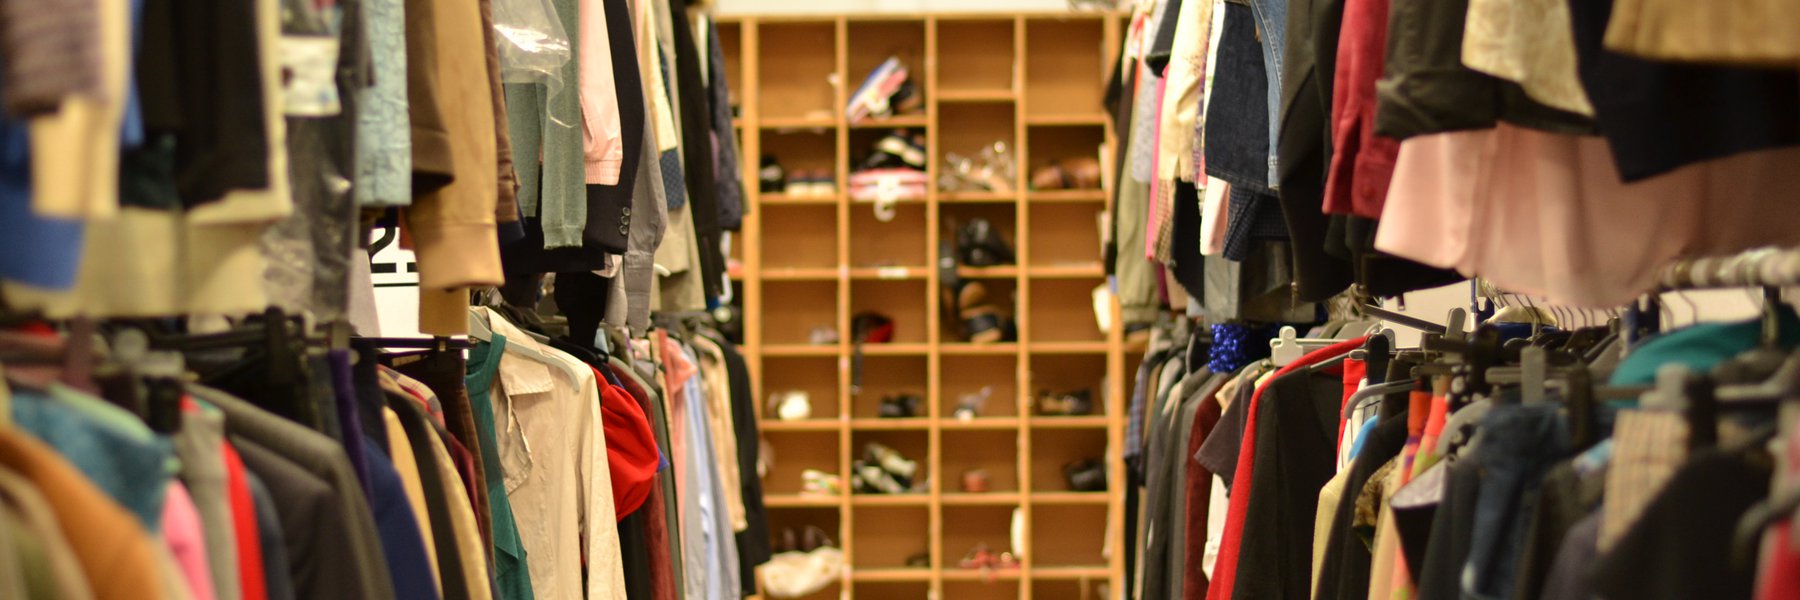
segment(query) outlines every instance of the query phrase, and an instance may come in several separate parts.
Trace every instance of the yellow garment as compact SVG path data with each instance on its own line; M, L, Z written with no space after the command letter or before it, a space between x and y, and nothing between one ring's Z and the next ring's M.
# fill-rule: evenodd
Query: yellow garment
M1311 590L1317 590L1321 576L1323 563L1335 521L1335 512L1348 481L1350 470L1346 469L1340 471L1321 488L1315 518L1312 552Z
M471 600L492 600L487 563L488 549L482 540L473 513L472 505L460 477L442 440L433 429L427 428L425 432L428 437L433 456L431 460L439 472L450 511L450 520L460 556L455 558L461 561L466 588Z
M399 474L404 490L419 528L429 564L432 570L434 588L441 580L441 573L436 553L435 538L432 530L417 461L408 437L396 413L391 408L382 408L384 424L389 439L393 466Z
M1405 479L1406 471L1400 468L1388 468L1385 473L1386 481L1380 494L1379 511L1376 527L1377 531L1371 564L1369 595L1370 600L1394 598L1396 592L1406 592L1395 587L1394 570L1399 567L1399 543L1398 532L1389 502L1394 492L1401 487ZM1400 458L1396 457L1389 465L1397 465Z
M1800 61L1800 3L1793 0L1733 0L1719 3L1688 0L1615 0L1604 40L1606 49L1654 60L1712 62L1791 67Z
M110 218L118 211L118 170L120 151L120 132L131 65L129 3L125 0L98 0L96 4L100 49L102 97L72 95L65 98L55 112L32 118L28 124L31 156L32 206L37 215L66 219Z
M1550 107L1585 115L1594 115L1594 109L1578 76L1570 11L1566 0L1469 0L1462 50L1462 60L1469 68L1518 83L1529 97Z

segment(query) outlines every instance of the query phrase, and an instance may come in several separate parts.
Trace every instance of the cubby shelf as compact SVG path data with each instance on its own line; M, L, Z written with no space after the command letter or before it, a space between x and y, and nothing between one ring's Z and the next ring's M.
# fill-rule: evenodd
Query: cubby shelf
M1099 216L1108 203L1105 189L1030 190L1033 171L1062 161L1107 155L1115 135L1102 95L1125 29L1122 13L1056 13L720 18L720 39L737 106L748 214L731 254L743 265L731 278L742 290L746 357L759 405L758 418L773 458L763 481L773 534L809 526L823 527L844 549L844 580L815 596L843 599L1091 597L1100 584L1121 590L1126 580L1120 541L1105 537L1122 530L1124 467L1114 449L1124 442L1126 388L1144 347L1127 345L1124 332L1098 330L1093 291L1104 284ZM941 286L940 253L955 246L958 226L985 218L1015 250L1016 264L956 268L957 279L984 284L987 300L1016 322L1017 342L970 343ZM873 144L897 128L921 137L927 154L926 197L899 202L890 213L849 197L844 187ZM876 442L919 464L919 493L800 495L806 469L839 474L850 487L850 470ZM924 102L923 110L851 124L843 109L859 82L890 56L902 60ZM939 187L949 153L968 156L1003 142L1018 168L996 191L947 191ZM761 193L758 179L763 157L772 157L791 178L828 173L836 188L825 194ZM1108 459L1109 492L1067 492L1062 465L1091 458ZM1038 393L1092 392L1093 415L1061 418L1032 414ZM1021 557L1019 567L988 571L961 568L960 559L977 544ZM880 314L894 324L889 342L855 344L861 315ZM772 396L805 393L812 416L795 422L776 419ZM878 419L882 401L904 394L921 398L917 417ZM985 471L989 493L962 493L964 476ZM980 401L976 418L955 418L959 405ZM931 567L910 566L923 555ZM1110 322L1121 322L1113 301Z

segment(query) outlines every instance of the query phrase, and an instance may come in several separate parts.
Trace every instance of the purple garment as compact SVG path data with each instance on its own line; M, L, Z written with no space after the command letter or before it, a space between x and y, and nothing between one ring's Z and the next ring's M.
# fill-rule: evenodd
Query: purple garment
M328 357L331 373L332 391L336 398L336 410L342 436L342 443L363 490L371 503L375 501L370 482L369 469L364 447L365 443L362 424L357 407L358 401L349 350L335 349L330 351Z

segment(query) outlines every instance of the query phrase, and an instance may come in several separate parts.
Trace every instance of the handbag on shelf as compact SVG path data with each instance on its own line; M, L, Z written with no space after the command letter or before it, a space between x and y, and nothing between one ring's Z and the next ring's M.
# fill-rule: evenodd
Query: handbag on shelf
M823 530L815 526L809 526L805 529L803 542L796 545L792 529L783 534L787 538L786 549L773 555L768 562L759 569L763 589L770 598L801 598L821 591L840 579L844 565L843 555Z

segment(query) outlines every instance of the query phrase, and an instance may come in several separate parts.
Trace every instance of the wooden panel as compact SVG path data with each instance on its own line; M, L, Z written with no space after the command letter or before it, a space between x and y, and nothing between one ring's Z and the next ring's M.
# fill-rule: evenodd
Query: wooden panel
M759 25L760 99L761 114L765 117L807 117L828 116L836 112L835 59L833 49L836 45L833 23L828 22L803 22L799 23L763 23Z
M999 20L941 20L937 21L938 35L938 83L947 98L963 92L992 92L999 91L1010 94L1014 77L1015 63L1013 55L1014 24L1012 19Z
M946 581L943 586L944 598L959 600L999 600L1020 598L1020 582L1013 580L986 580L990 576L977 572L970 574L981 579L966 581ZM1004 573L991 574L996 579L1004 577ZM948 571L956 567L948 565L944 568ZM947 572L946 577L952 574Z
M1105 592L1106 583L1102 577L1091 577L1086 580L1077 579L1063 580L1037 580L1033 582L1033 600L1105 600L1109 597Z
M1103 44L1103 25L1101 21L1084 19L1063 21L1043 19L1029 19L1026 24L1027 62L1025 89L1030 114L1089 114L1105 110L1102 103L1108 66L1104 58L1111 53Z
M853 587L854 597L860 600L917 600L930 597L930 583L925 581L909 582L873 582L859 581Z

